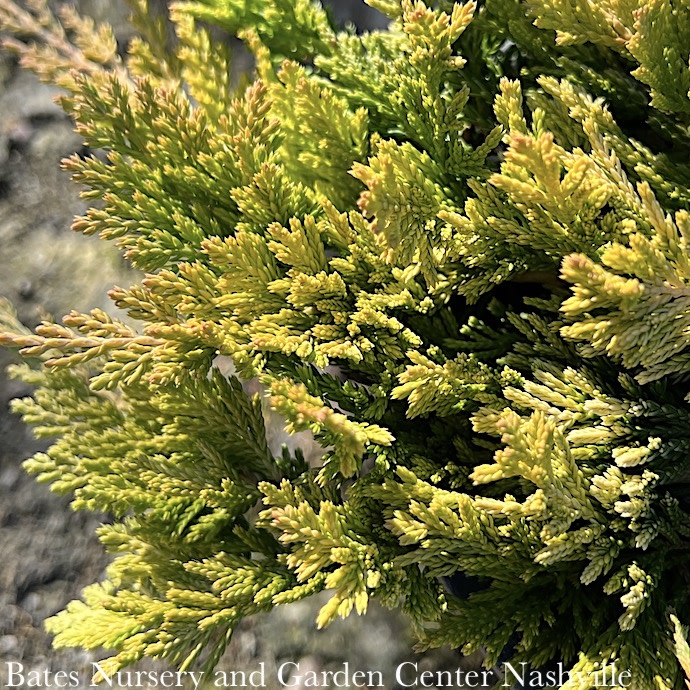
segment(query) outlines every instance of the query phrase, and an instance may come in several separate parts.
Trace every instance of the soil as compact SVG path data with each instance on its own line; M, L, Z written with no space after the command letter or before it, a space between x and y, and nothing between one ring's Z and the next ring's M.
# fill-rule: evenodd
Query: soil
M111 246L70 232L71 218L85 210L76 187L59 167L60 159L80 150L82 144L70 121L53 101L56 89L40 84L35 77L19 69L12 57L0 53L0 244L1 250L0 295L11 299L23 323L33 327L45 313L59 316L72 309L110 308L105 292L114 284L129 284L134 276ZM68 498L57 496L25 474L20 463L43 446L8 408L11 399L31 394L23 384L9 378L3 368L12 361L10 352L0 350L0 582L0 687L58 687L65 679L55 673L76 671L80 687L90 687L91 663L104 655L74 650L56 652L43 628L44 619L62 609L86 585L101 578L109 560L93 533L104 516L71 512ZM447 650L417 657L411 653L412 636L398 615L375 607L364 617L353 616L317 633L314 621L323 599L279 608L269 615L247 620L237 632L219 667L227 671L256 671L263 662L266 669L266 687L281 687L271 670L284 661L299 663L302 671L340 670L347 661L351 670L381 670L387 687L395 688L395 667L411 659L423 669L457 669L461 657ZM99 19L108 19L126 36L123 6L107 0L84 0L81 7ZM357 18L364 5L340 2L337 13L342 20ZM124 678L122 687L147 687ZM293 674L290 687L305 687ZM161 666L147 664L141 668L161 670Z

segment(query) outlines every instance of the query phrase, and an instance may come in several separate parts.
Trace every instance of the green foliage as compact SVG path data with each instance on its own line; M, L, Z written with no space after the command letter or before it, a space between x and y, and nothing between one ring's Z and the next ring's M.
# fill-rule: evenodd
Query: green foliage
M48 622L58 645L112 648L111 670L151 655L180 665L215 663L241 617L326 590L332 593L317 623L365 610L371 597L409 613L423 646L450 643L470 652L484 646L490 665L514 642L512 663L560 660L575 672L563 688L589 690L601 668L630 669L636 689L680 689L690 664L683 626L690 598L690 397L689 204L688 59L690 6L654 0L490 0L466 3L370 0L392 20L388 30L361 35L335 32L322 8L306 0L183 2L171 10L178 39L166 49L163 26L148 17L145 2L132 2L140 35L121 59L112 46L95 52L92 26L66 13L64 29L51 16L0 0L0 22L12 36L5 42L30 68L66 89L62 101L88 146L105 152L64 161L94 205L73 227L117 243L131 263L147 273L139 285L111 290L112 301L126 316L74 313L27 333L6 313L0 342L20 349L28 362L13 371L37 389L14 408L54 445L25 463L28 470L74 498L74 508L110 512L116 520L99 531L105 547L116 556L106 579ZM246 396L241 382L257 377L289 432L311 431L324 448L322 461L310 467L299 452L274 453L265 441L261 400ZM216 25L245 40L256 58L257 81L233 87L230 52L198 20ZM463 599L447 593L438 578L460 571L477 578L481 588Z

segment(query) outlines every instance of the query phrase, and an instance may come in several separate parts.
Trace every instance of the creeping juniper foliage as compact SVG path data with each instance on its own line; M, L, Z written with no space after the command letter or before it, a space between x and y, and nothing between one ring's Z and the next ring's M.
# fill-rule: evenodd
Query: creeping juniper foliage
M13 373L35 386L35 396L15 402L15 410L54 444L25 463L28 471L74 498L74 507L114 515L99 537L115 558L106 577L48 622L56 644L115 650L105 669L115 670L144 657L163 658L180 667L213 666L242 617L328 590L317 624L366 610L371 597L408 613L422 647L449 643L469 652L485 646L488 666L510 649L512 663L561 661L575 672L563 688L589 690L595 672L616 664L639 690L682 689L690 663L684 623L690 622L690 8L687 0L368 0L391 20L388 30L359 35L336 30L325 10L310 0L207 0L172 4L173 41L142 0L130 0L138 34L121 57L111 32L64 10L58 21L41 2L0 1L5 45L43 78L65 89L61 101L92 153L63 161L94 205L73 228L114 242L145 276L139 284L110 291L122 319L101 311L72 314L27 333L6 310L0 342L19 349L26 360ZM261 398L246 395L242 383L257 377L290 432L310 430L324 449L321 462L309 465L299 452L274 455L265 439ZM233 77L230 51L213 26L241 38L255 56L253 78ZM481 585L465 599L445 592L442 578L460 571Z

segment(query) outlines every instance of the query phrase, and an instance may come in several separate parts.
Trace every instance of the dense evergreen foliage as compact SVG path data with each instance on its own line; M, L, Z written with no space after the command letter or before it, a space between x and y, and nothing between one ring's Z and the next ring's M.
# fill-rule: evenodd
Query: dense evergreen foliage
M107 577L49 622L58 644L113 648L110 670L150 655L186 668L199 660L211 668L242 617L328 589L332 594L317 623L365 610L371 597L408 613L424 647L449 643L469 652L484 645L489 665L510 647L513 663L561 660L575 672L563 688L589 690L593 672L612 665L631 671L634 689L682 688L690 657L680 621L690 620L690 166L690 4L680 0L487 0L480 2L368 0L391 19L390 29L363 34L336 31L326 11L308 0L210 0L176 3L171 11L178 38L170 48L164 22L150 19L144 0L131 1L139 36L121 58L111 33L65 11L60 24L35 1L29 11L0 0L0 21L25 65L66 90L62 104L93 153L64 161L95 205L73 228L116 242L130 262L147 274L140 284L110 292L124 319L96 310L25 332L7 315L2 343L21 349L27 361L14 372L36 386L35 397L17 402L16 410L54 445L25 464L58 492L74 492L74 508L109 512L116 520L100 529L101 542L116 556ZM258 378L291 432L310 430L325 449L317 467L287 450L276 458L265 439L261 399L245 395L241 381ZM209 24L242 38L256 59L256 81L232 79L230 52ZM441 579L458 571L475 579L477 590L463 599L446 593Z

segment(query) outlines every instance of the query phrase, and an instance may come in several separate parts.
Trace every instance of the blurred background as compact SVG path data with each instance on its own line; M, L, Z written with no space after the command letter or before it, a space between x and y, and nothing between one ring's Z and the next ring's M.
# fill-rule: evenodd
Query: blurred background
M72 217L86 210L76 187L58 166L61 159L81 149L82 144L70 121L52 100L57 92L18 67L14 58L0 51L0 295L10 299L24 323L33 327L45 313L58 317L72 309L83 311L96 307L108 308L107 290L115 284L129 285L135 278L111 245L70 232ZM7 408L11 398L31 394L22 384L7 378L4 368L12 360L9 352L0 349L0 630L0 688L7 685L8 662L22 662L24 671L77 670L88 688L92 660L105 656L77 651L55 652L42 626L44 619L62 609L84 586L101 578L108 561L93 533L104 517L70 511L68 499L53 495L23 472L20 462L43 447ZM352 616L318 632L313 621L324 598L280 608L268 615L246 620L237 632L219 668L254 671L262 660L268 669L284 660L300 662L302 670L340 670L345 660L355 669L380 670L393 689L394 668L404 660L416 659L422 669L458 668L461 657L447 649L416 657L411 651L413 641L404 620L397 615L374 606L365 617ZM76 0L79 11L114 25L119 41L124 44L132 34L126 20L127 10L121 0ZM386 19L359 0L333 0L333 15L340 24L353 23L361 30L384 27Z

